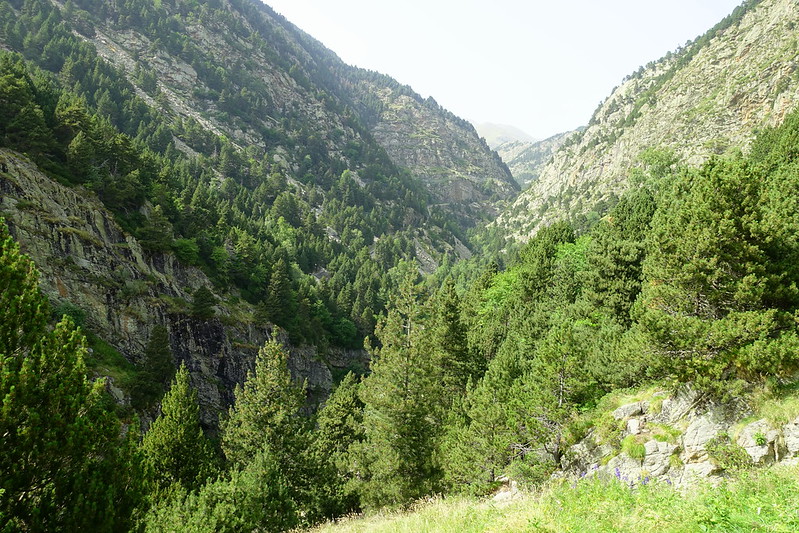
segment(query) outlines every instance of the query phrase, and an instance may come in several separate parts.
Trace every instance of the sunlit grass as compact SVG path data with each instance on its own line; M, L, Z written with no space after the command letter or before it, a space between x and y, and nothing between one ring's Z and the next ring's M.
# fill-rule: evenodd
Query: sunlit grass
M707 485L686 493L664 483L652 483L632 489L617 480L588 479L577 483L562 480L553 482L539 494L527 494L506 503L464 498L439 499L418 505L412 511L376 514L372 516L348 519L336 524L327 524L315 530L319 533L394 532L420 533L427 532L489 532L493 533L537 531L593 533L616 532L687 532L706 531L729 532L758 531L782 532L799 531L799 466L778 466L768 470L744 472L739 479L726 481L715 487Z

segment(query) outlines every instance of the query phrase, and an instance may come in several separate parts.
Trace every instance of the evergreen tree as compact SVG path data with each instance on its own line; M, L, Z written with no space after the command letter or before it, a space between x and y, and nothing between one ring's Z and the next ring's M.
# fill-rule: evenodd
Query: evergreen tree
M84 359L86 348L85 338L66 317L51 331L47 329L48 305L37 285L38 275L29 259L21 254L0 219L0 402L0 434L4 437L0 451L0 489L5 493L0 502L1 530L65 531L83 530L106 531L125 528L142 495L142 481L138 457L132 444L136 432L124 439L119 421L103 407L104 381L88 382Z
M235 393L236 401L229 411L229 417L221 422L222 449L231 467L244 470L260 456L268 456L275 461L286 482L289 495L296 505L304 511L306 521L311 522L319 518L318 503L312 485L316 465L312 463L309 452L309 437L305 422L299 412L305 401L305 383L299 384L292 379L287 366L288 354L275 339L269 341L260 349L256 359L254 372L249 372L243 387L237 387Z
M317 416L317 428L313 435L312 453L316 458L316 463L321 466L319 478L316 482L323 493L323 498L325 502L324 515L329 518L344 515L358 510L360 506L358 495L353 484L356 475L351 455L351 448L364 440L363 411L363 404L358 395L359 380L354 374L348 373L327 400Z
M147 514L143 529L149 533L170 533L176 531L189 531L193 533L235 533L255 531L287 531L298 524L297 510L287 488L288 484L273 456L262 451L243 469L235 468L228 479L218 479L203 486L196 492L179 494L176 498L161 501Z
M189 372L182 364L161 404L161 412L142 439L141 448L156 490L160 492L175 490L174 484L192 491L202 485L212 475L213 450L200 425L200 416L196 391L189 385Z
M201 285L194 293L191 308L192 315L203 320L208 320L215 316L215 311L214 307L217 303L217 299L207 287Z
M792 308L784 305L796 299L789 294L796 289L796 283L769 256L781 246L774 238L785 232L765 236L761 231L764 209L761 200L764 180L760 170L739 158L731 160L711 160L698 171L686 171L678 177L653 218L644 270L647 282L643 287L640 319L658 356L654 371L666 372L681 382L692 381L699 387L721 394L735 394L737 384L770 376L788 376L797 366L796 348L799 344Z
M434 491L438 486L440 472L435 456L436 443L440 433L442 396L440 364L441 355L432 344L429 333L428 309L421 300L421 287L415 282L419 274L412 263L403 263L398 271L401 277L398 293L388 314L377 327L376 334L382 345L379 349L372 349L372 372L362 383L359 394L364 403L364 425L367 437L361 458L361 466L368 471L361 488L361 501L368 506L402 504Z
M146 249L155 252L164 252L170 249L173 238L173 229L171 224L164 214L163 208L160 205L153 208L146 222L139 231L139 239L142 246Z
M641 189L625 195L593 232L587 255L588 267L586 274L586 298L592 306L602 311L625 327L630 327L632 320L630 314L632 306L641 290L642 265L645 254L644 242L655 207L654 200L647 190Z
M285 260L281 257L273 266L272 273L269 282L267 295L264 305L267 314L274 323L285 328L292 326L292 322L296 309L296 299L292 289L291 279L289 273L289 268Z
M563 433L565 425L576 415L577 406L591 400L592 384L584 367L586 358L586 344L593 339L587 338L589 326L565 317L551 328L546 336L538 345L535 355L523 376L514 383L511 403L514 409L514 423L523 426L528 439L525 451L531 451L534 445L542 444L558 465L563 453Z
M144 357L141 366L131 390L131 401L134 408L139 409L144 409L160 398L175 373L175 366L169 344L169 335L165 326L155 326L145 349Z
M442 354L442 370L444 377L444 385L452 398L465 393L467 384L470 380L474 382L480 378L485 371L485 362L476 352L469 347L466 328L461 317L461 302L455 290L454 282L448 277L439 293L436 304L435 314L437 321L435 335L437 346Z
M221 423L222 447L228 461L233 465L245 465L264 449L268 449L282 459L289 460L289 455L293 452L292 445L302 426L298 413L304 402L304 384L300 385L293 380L287 366L288 354L275 339L269 341L260 349L256 358L254 372L249 372L243 387L237 387L235 393L236 401L230 409L228 418Z
M483 378L474 386L470 388L464 398L456 400L447 420L444 434L440 444L440 451L447 485L454 491L482 494L493 488L496 482L518 452L514 445L528 442L528 438L520 434L520 428L516 427L511 401L513 384L524 373L525 363L514 350L503 350L491 362Z

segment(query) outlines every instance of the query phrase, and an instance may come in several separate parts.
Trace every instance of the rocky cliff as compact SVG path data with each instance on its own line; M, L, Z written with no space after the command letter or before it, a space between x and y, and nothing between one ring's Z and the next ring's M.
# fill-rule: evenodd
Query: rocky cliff
M779 123L799 102L799 47L796 30L799 20L799 7L794 0L751 0L701 38L628 77L598 108L585 131L574 135L558 150L542 171L539 179L502 214L497 223L519 238L526 239L543 225L564 217L589 211L599 203L628 188L628 172L646 148L664 148L672 150L683 163L694 165L729 149L746 149L756 128Z
M480 138L472 125L446 112L432 99L422 100L418 97L389 88L381 88L375 85L369 89L379 96L382 106L372 133L396 164L409 169L428 186L435 200L468 221L474 221L496 214L496 208L503 202L515 197L519 189L508 168L497 154Z
M146 253L135 238L124 232L94 194L81 188L67 188L51 180L23 155L0 148L0 212L24 252L32 258L41 272L41 287L54 306L66 301L86 312L86 328L104 339L130 361L139 363L154 326L165 325L169 333L172 354L176 363L185 362L199 394L204 424L210 427L216 426L219 413L232 403L235 385L242 383L253 364L258 349L272 334L272 325L256 322L251 306L242 301L223 300L216 308L216 317L207 320L194 317L189 312L190 294L200 286L214 288L200 269L181 265L172 253ZM290 368L295 378L307 380L309 400L315 404L328 394L332 386L331 370L312 347L290 347ZM330 359L333 364L348 366L365 353L337 353ZM120 401L125 402L124 390L117 391Z

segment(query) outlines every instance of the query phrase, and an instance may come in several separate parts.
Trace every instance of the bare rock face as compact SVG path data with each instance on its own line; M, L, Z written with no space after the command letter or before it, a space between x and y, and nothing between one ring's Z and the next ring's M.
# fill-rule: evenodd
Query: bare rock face
M372 132L375 138L384 148L393 162L408 169L423 181L439 203L472 222L494 215L496 203L514 198L520 189L509 170L498 155L480 138L472 125L446 112L432 100L423 100L416 95L405 94L393 89L372 86L370 90L378 95L383 106Z
M654 440L650 440L645 443L646 454L642 464L642 468L649 476L656 477L662 476L669 470L671 458L678 449L678 445Z
M753 137L753 129L780 123L799 102L799 78L793 75L799 51L795 28L799 22L799 5L793 0L763 0L738 19L732 19L689 46L654 63L623 81L597 110L585 130L571 135L541 172L539 177L499 218L497 223L519 239L526 240L540 228L566 216L584 214L626 191L630 169L638 165L639 155L648 148L669 148L685 163L695 165L729 149L746 149Z
M782 431L786 452L790 457L799 456L799 418L798 418L791 422L782 426Z
M696 416L689 424L681 440L681 444L683 451L683 457L689 462L701 462L707 459L706 445L726 429L723 422L717 414L711 410L699 416Z
M744 427L738 436L737 443L744 448L751 458L753 463L757 465L762 465L774 463L782 455L781 452L780 440L781 432L771 428L766 420L759 420Z
M85 189L64 187L46 177L26 157L0 148L0 158L8 172L0 173L0 212L23 251L33 259L41 274L41 287L54 305L66 300L86 311L87 326L133 363L140 362L153 329L159 325L167 326L173 356L177 364L184 362L190 371L192 384L197 390L202 409L202 422L209 427L215 427L219 413L233 403L235 386L242 383L253 366L257 350L271 335L270 324L255 324L245 303L235 307L217 306L217 317L205 321L188 315L186 302L191 300L190 292L201 286L212 287L202 270L180 264L172 254L153 254L144 251L135 238L124 233L98 199ZM313 349L288 346L290 353L289 368L298 380L307 380L309 399L317 404L331 391L332 379L329 368L321 362ZM113 383L111 391L124 402L124 393Z

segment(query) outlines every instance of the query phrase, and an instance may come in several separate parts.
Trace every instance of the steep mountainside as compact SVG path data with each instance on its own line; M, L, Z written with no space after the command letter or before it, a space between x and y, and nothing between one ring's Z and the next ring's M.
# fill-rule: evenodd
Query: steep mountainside
M396 283L394 271L404 261L418 257L424 270L471 255L466 228L494 212L493 201L511 198L518 189L506 167L466 123L388 77L346 66L338 57L264 5L251 0L127 0L119 3L100 0L14 0L0 3L0 144L9 169L23 169L27 186L7 181L0 216L8 216L13 235L43 270L43 282L54 306L86 316L85 329L137 366L156 326L166 327L175 361L186 361L201 392L207 424L232 398L233 385L240 383L257 347L275 324L285 332L304 374L318 376L308 382L323 393L331 386L329 367L363 365L343 354L360 348L373 331ZM198 290L210 287L218 300L216 319L191 309ZM77 198L91 198L72 210Z
M369 89L380 96L382 107L378 122L373 130L373 134L395 163L409 169L428 186L435 200L444 207L462 216L466 220L482 219L486 214L493 214L498 201L514 198L519 189L509 170L497 154L489 149L486 143L476 135L472 125L446 112L432 99L424 101L388 88L382 89L375 85Z
M386 76L347 66L332 52L264 5L247 0L207 2L198 8L187 2L162 2L155 16L181 32L180 44L172 47L159 26L157 33L120 18L98 18L84 35L103 57L127 73L132 82L145 93L142 82L152 72L154 88L163 95L157 104L176 117L196 120L203 128L226 136L239 145L284 145L283 134L306 148L307 153L292 161L295 171L303 172L303 157L318 158L320 150L349 165L359 155L356 145L373 144L370 134L397 165L407 167L441 203L469 203L469 210L454 208L470 224L494 212L487 199L511 199L517 191L509 172L477 135L473 127ZM228 88L225 81L240 76L247 81ZM193 60L186 51L188 47L205 57ZM90 8L86 0L75 4Z
M272 327L253 320L254 307L241 303L227 305L222 301L214 308L219 315L208 319L192 316L190 287L213 287L210 280L199 268L181 264L174 254L153 254L144 249L139 241L122 230L96 196L88 192L67 188L52 181L24 156L0 148L0 213L6 220L12 233L41 271L42 288L54 305L68 303L86 312L88 327L138 365L142 364L142 355L156 325L166 325L170 335L170 348L176 360L185 363L189 369L202 406L203 422L210 427L216 426L218 415L232 403L234 387L243 382L253 363L257 350L269 337ZM311 402L317 402L329 393L333 382L329 367L321 361L313 348L292 348L289 364L293 374L307 380ZM127 384L104 360L96 370L112 375L112 389L121 403L128 403ZM345 351L338 350L329 361L346 365L353 361Z
M541 141L532 142L516 141L510 141L503 143L496 147L497 152L507 165L515 179L520 186L525 187L538 178L545 165L549 162L553 155L573 132L565 132L553 136Z
M799 20L799 7L794 0L750 0L701 38L628 77L598 108L585 131L570 138L543 169L539 178L499 219L498 224L517 237L525 239L553 220L584 214L613 198L628 187L628 172L643 151L650 148L671 150L684 163L696 164L728 149L746 148L752 139L754 129L779 123L799 101L799 47L796 30Z

